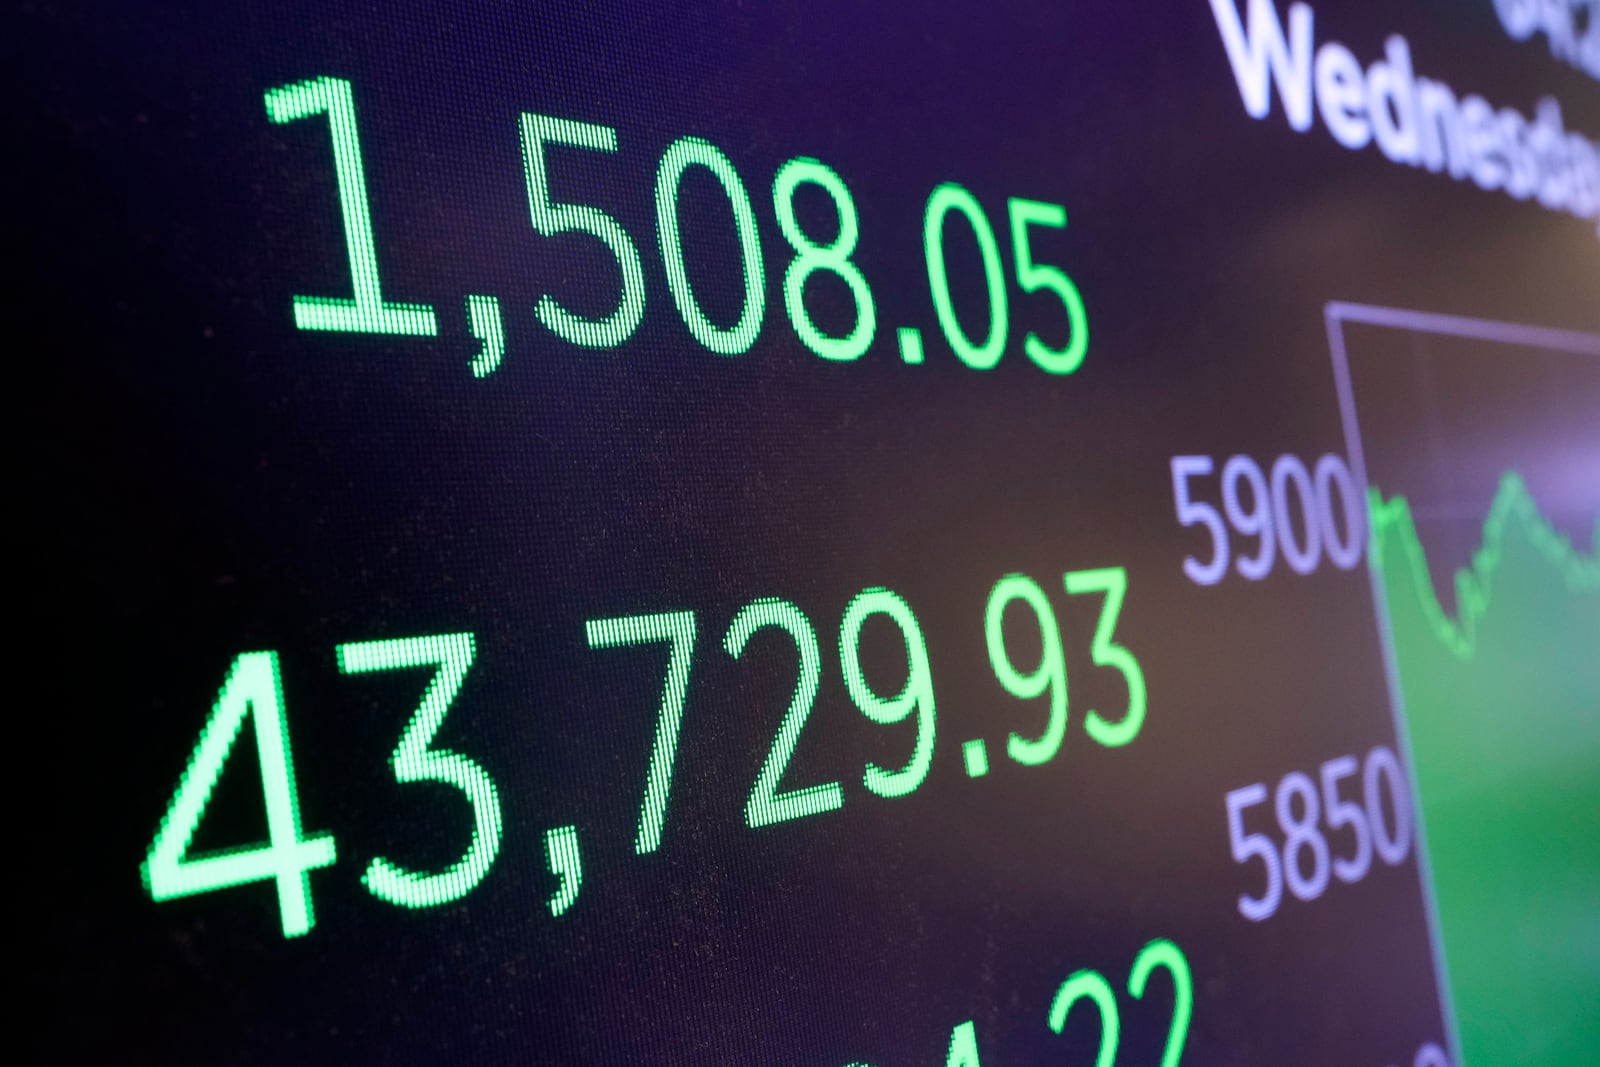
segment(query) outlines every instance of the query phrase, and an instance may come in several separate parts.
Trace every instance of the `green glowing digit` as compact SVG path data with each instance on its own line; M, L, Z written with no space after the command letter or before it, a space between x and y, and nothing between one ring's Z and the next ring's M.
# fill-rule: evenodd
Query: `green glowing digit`
M472 839L464 855L446 870L432 875L410 871L380 856L371 861L362 880L372 894L392 904L410 908L432 907L458 899L476 887L487 874L499 851L502 825L500 804L494 781L478 762L450 750L430 747L475 657L474 637L469 632L349 643L335 646L339 671L352 674L431 667L436 669L390 760L395 779L401 783L432 781L454 786L466 796L475 817Z
M1087 316L1083 300L1072 280L1057 267L1034 263L1027 231L1029 224L1052 228L1063 228L1068 224L1065 209L1059 205L1011 197L1007 202L1018 283L1029 294L1044 288L1056 294L1065 308L1069 325L1069 339L1060 349L1048 347L1031 331L1026 335L1024 345L1027 354L1039 367L1052 374L1070 374L1079 368L1087 351L1088 337Z
M959 1024L952 1030L947 1058L946 1067L981 1067L976 1038L974 1021L968 1020Z
M233 662L141 868L143 882L154 900L160 901L267 880L276 881L283 934L288 938L305 934L314 924L308 871L333 864L336 846L330 834L303 838L277 655L271 651L240 654ZM195 858L188 857L188 848L247 715L252 712L268 826L268 845L230 849Z
M1002 578L991 590L985 612L985 636L990 663L997 679L1008 693L1021 700L1033 700L1048 691L1050 699L1049 715L1043 734L1033 740L1012 731L1007 740L1007 752L1014 761L1027 765L1046 763L1057 754L1064 740L1068 718L1066 666L1056 616L1043 590L1028 576L1013 573ZM1037 669L1027 674L1016 669L1009 656L1004 635L1003 620L1006 607L1015 599L1025 602L1035 615L1041 638L1041 660Z
M1185 956L1176 944L1166 939L1156 939L1145 945L1136 958L1129 980L1129 992L1136 998L1142 999L1150 975L1157 966L1166 968L1173 977L1175 999L1171 1026L1160 1067L1177 1067L1180 1061L1193 1009L1193 988L1192 977Z
M876 320L872 293L859 268L849 260L856 247L860 230L857 213L851 194L837 173L817 160L801 156L785 163L775 176L773 193L776 212L781 231L797 253L784 275L784 295L786 312L798 336L815 354L830 360L848 361L859 358L869 347L875 334ZM803 296L805 281L818 269L834 273L848 285L856 305L856 322L850 333L841 339L828 336L813 323L806 309ZM839 236L829 245L818 245L803 232L795 216L794 198L799 185L813 183L826 191L833 201L839 221Z
M1049 1013L1049 1027L1057 1034L1062 1034L1070 1008L1079 1000L1086 998L1093 1002L1099 1011L1101 1023L1101 1038L1094 1067L1112 1067L1120 1038L1120 1021L1113 991L1106 979L1098 971L1081 970L1071 975L1060 987L1052 1002Z
M996 365L1003 353L1008 331L1008 306L997 243L992 229L973 195L958 183L949 182L936 186L927 203L923 231L925 256L931 292L940 324L947 340L958 357L972 369L986 370ZM955 312L949 288L944 249L944 221L952 209L964 216L973 230L982 259L988 297L989 330L981 343L973 343L963 331Z
M791 603L774 598L765 598L746 605L733 619L723 641L729 655L738 659L752 635L765 626L783 629L794 639L800 658L800 671L791 701L747 801L745 816L748 826L753 828L841 808L844 796L837 781L779 793L776 789L792 756L820 686L820 653L815 631L802 612Z
M553 917L558 917L567 911L575 901L579 893L582 881L582 866L578 843L576 827L570 825L548 830L545 840L548 863L552 873L560 879L560 887L557 893L546 902Z
M466 299L471 333L482 342L480 351L471 363L470 369L475 377L482 378L493 372L500 364L504 354L505 338L502 316L497 298L483 295L469 295Z
M690 612L672 612L660 614L588 620L586 624L587 641L591 648L614 647L667 642L670 650L635 842L636 853L642 855L659 848L670 790L696 632L695 615Z
M632 335L642 319L645 303L645 289L640 256L634 244L616 220L598 208L575 204L556 204L550 199L548 171L545 160L545 146L552 143L604 152L617 152L616 131L612 128L524 112L520 119L530 213L535 230L546 237L568 232L586 233L604 242L616 260L621 274L621 294L617 308L608 317L597 321L571 314L548 293L541 296L535 310L542 324L568 342L587 347L606 348L618 346Z
M1131 742L1140 732L1146 711L1146 688L1142 670L1135 656L1125 648L1111 641L1127 588L1127 576L1124 568L1115 567L1066 573L1064 583L1067 594L1103 593L1105 597L1091 645L1091 656L1094 664L1119 670L1124 677L1129 694L1127 711L1120 721L1109 722L1093 709L1086 713L1085 729L1094 740L1107 747L1121 746Z
M702 139L687 136L671 144L660 163L655 187L659 241L667 273L668 285L676 306L691 334L705 347L720 355L735 356L748 350L758 334L764 314L765 293L760 245L750 198L733 165L721 151ZM704 315L695 298L685 267L678 222L678 200L682 177L690 165L702 165L716 177L729 199L740 245L745 290L741 316L729 329L719 328Z
M281 124L327 112L348 257L351 270L354 299L294 296L291 304L298 329L402 335L435 336L439 330L432 306L384 302L382 298L369 202L351 85L344 79L322 77L267 90L264 98L270 122Z
M841 624L840 657L847 689L860 711L870 720L885 725L903 721L915 711L917 718L917 735L912 755L905 767L893 772L870 762L865 769L864 786L882 797L898 797L912 792L924 781L931 765L935 738L935 702L926 643L919 624L909 605L895 593L883 588L870 588L858 594L848 605ZM900 693L889 699L879 697L867 685L860 659L860 633L867 619L874 614L885 614L899 627L907 652L907 679Z

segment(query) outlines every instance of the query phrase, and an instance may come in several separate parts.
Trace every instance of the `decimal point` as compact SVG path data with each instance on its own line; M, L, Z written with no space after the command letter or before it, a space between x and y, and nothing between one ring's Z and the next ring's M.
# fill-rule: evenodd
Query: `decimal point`
M981 739L967 740L963 745L963 756L967 775L974 778L986 775L989 769L985 742Z
M921 364L924 360L924 355L920 330L912 327L902 327L897 330L897 334L901 358L907 364Z

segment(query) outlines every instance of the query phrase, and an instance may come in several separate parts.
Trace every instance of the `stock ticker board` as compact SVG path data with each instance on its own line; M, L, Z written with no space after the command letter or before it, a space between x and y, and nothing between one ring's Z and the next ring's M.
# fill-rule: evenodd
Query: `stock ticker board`
M19 862L36 1062L708 1064L911 1067L1305 1064L1406 1067L1582 1064L1600 1059L1600 14L1594 0L1411 0L1389 5L1192 0L1145 4L242 3L24 3L6 47L15 102L12 299L25 636L13 696L30 803Z

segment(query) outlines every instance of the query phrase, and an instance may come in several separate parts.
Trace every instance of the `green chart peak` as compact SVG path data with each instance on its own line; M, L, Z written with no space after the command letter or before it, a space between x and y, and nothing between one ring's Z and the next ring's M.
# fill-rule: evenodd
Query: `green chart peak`
M1406 567L1421 599L1421 608L1438 640L1461 660L1471 659L1476 649L1480 622L1488 614L1505 555L1506 541L1514 529L1546 561L1571 593L1600 590L1600 520L1594 527L1594 549L1585 556L1541 514L1519 473L1505 472L1484 523L1482 542L1469 565L1455 573L1457 613L1453 619L1435 595L1425 551L1421 544L1407 498L1399 495L1385 501L1377 488L1369 489L1369 511L1373 528L1371 566L1382 574L1392 566Z

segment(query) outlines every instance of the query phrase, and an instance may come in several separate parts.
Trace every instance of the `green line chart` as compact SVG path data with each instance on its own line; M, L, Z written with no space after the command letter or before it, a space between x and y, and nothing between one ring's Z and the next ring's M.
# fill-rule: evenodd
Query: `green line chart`
M1424 596L1422 607L1439 641L1463 660L1472 659L1479 624L1489 610L1491 587L1503 560L1508 527L1514 524L1548 562L1562 574L1564 584L1574 593L1600 590L1600 522L1595 526L1593 554L1586 557L1574 549L1570 541L1543 519L1522 478L1515 471L1504 474L1484 526L1483 545L1475 555L1471 567L1458 570L1455 577L1458 618L1452 619L1436 595ZM1388 570L1389 532L1393 530L1402 563L1411 570L1418 591L1432 593L1429 565L1417 534L1408 501L1402 496L1385 501L1377 489L1369 490L1369 512L1374 531L1371 564L1381 572Z
M1441 604L1408 500L1370 490L1371 565L1387 616L1429 852L1439 926L1459 1032L1460 1065L1594 1063L1600 1047L1600 926L1595 905L1600 879L1600 657L1600 515L1591 551L1582 552L1544 518L1520 475L1506 471L1484 521L1481 544L1454 577L1455 611Z

